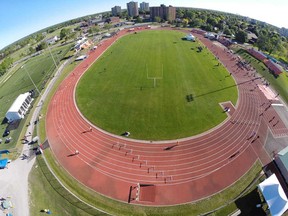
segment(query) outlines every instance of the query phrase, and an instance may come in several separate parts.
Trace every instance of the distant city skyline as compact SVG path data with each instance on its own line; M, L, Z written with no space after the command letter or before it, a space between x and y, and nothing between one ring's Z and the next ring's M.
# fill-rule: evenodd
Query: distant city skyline
M117 0L108 0L104 1L96 0L86 0L82 1L76 0L52 0L48 1L42 0L0 0L0 6L1 10L0 17L0 49L1 49L18 40L28 35L40 30L56 24L76 18L84 16L107 11L111 12L111 8L115 6L119 6L123 9L126 9L129 1ZM138 3L138 8L141 2L148 2L150 6L160 6L160 4L171 5L177 7L187 7L209 9L237 14L259 20L280 27L288 28L288 14L286 10L288 9L288 2L283 0L276 0L272 1L264 0L257 2L245 0L240 1L230 0L174 0L153 0L149 1L133 1Z

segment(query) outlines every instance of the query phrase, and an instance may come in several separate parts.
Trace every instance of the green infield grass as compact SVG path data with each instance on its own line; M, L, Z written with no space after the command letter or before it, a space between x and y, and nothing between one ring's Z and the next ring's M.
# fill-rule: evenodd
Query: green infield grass
M145 31L125 36L119 40L102 55L99 59L82 77L77 87L76 96L77 105L86 118L99 127L112 133L120 135L125 131L129 131L132 138L147 140L162 140L182 138L198 134L212 128L223 121L227 116L223 113L219 103L226 101L231 101L235 104L237 100L237 90L234 80L223 66L217 66L218 62L212 54L205 47L200 53L197 48L203 45L198 42L192 42L181 39L186 35L182 32L174 31L154 30L156 31Z

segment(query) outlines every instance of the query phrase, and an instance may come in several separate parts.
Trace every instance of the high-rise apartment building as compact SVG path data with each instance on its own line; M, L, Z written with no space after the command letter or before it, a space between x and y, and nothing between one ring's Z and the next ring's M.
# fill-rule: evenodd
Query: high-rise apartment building
M163 4L161 4L160 7L150 7L150 16L153 21L156 18L154 17L159 17L164 20L168 21L172 21L176 19L176 8L170 5L167 7Z
M133 17L137 16L139 15L138 6L138 2L134 2L132 1L128 3L127 2L127 6L128 16Z
M149 3L143 2L141 3L140 4L140 10L143 11L149 11Z
M112 16L117 16L121 15L121 7L119 6L115 6L112 8L111 9Z

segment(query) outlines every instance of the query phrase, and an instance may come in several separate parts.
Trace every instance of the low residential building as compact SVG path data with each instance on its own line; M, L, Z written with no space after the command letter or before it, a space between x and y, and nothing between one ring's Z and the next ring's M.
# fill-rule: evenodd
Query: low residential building
M120 18L116 16L117 17L108 17L110 18L106 19L106 22L113 24L119 23L120 22Z
M100 23L98 22L102 22L102 14L99 14L92 19L88 21L89 26L90 25L94 25Z
M46 39L46 43L51 44L53 44L59 40L61 39L57 36L53 36L53 37Z

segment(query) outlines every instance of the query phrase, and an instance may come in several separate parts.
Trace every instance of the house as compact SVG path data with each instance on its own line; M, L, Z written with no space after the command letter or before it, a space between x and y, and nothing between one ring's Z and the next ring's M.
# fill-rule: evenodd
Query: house
M120 22L120 18L118 17L108 17L110 18L106 19L106 22L113 24L119 23Z
M258 38L254 33L250 32L247 34L247 36L249 43L253 44L257 42Z
M98 22L102 22L102 14L100 14L96 16L92 19L88 21L89 26L90 25L94 25L100 23Z
M59 40L61 39L57 36L53 36L53 37L46 39L46 43L51 44L53 44Z

